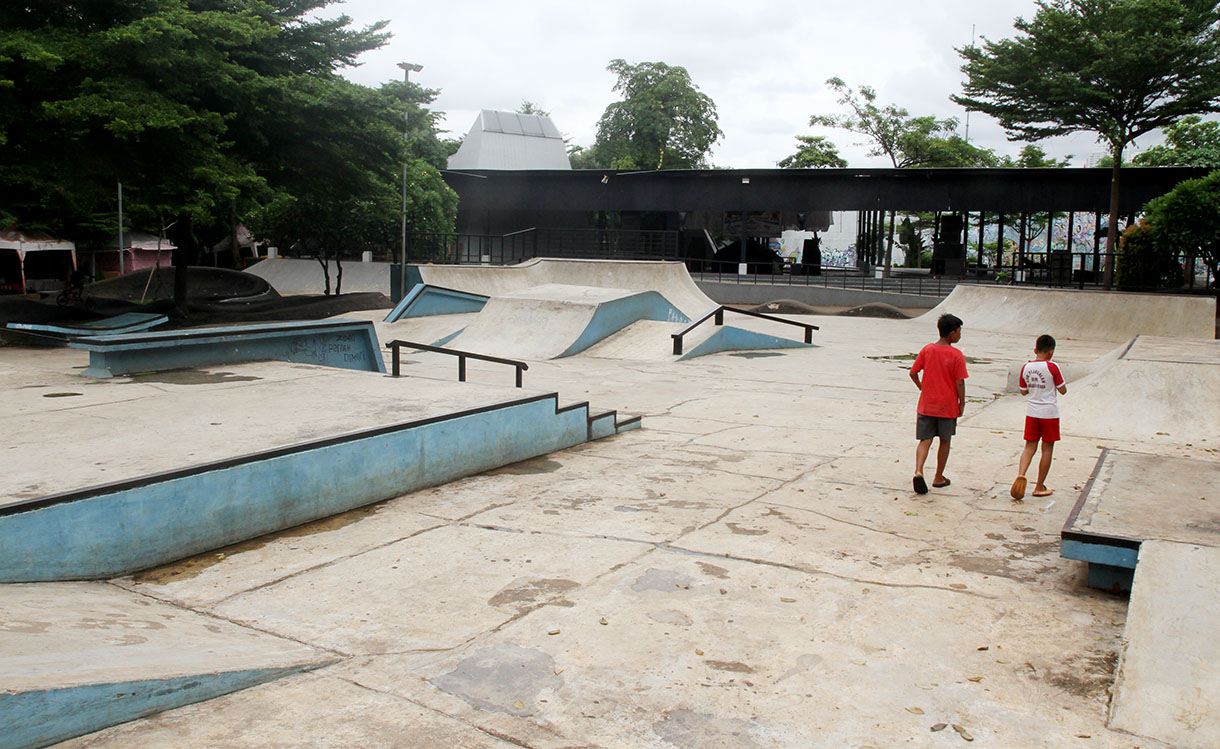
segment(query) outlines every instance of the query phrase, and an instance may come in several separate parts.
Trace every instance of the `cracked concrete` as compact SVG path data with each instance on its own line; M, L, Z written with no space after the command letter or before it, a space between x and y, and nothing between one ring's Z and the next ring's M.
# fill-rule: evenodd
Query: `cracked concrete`
M1004 394L1009 366L1025 359L1033 337L975 332L967 319L961 347L971 357L968 402L948 467L953 486L919 497L910 491L916 393L902 363L871 358L916 349L936 336L933 322L818 317L817 347L753 359L720 354L682 363L578 357L530 364L526 386L644 415L643 428L105 584L336 654L335 665L67 741L69 747L253 746L672 747L938 746L961 741L959 733L930 731L937 722L964 726L978 747L1158 747L1158 742L1106 728L1108 693L1122 636L1127 601L1086 588L1084 564L1058 557L1058 532L1101 447L1131 445L1068 423L1051 475L1055 502L1012 503L1006 494L1022 444L1019 421L986 417L1015 397ZM1139 447L1145 452L1216 457L1216 445L1178 434ZM1068 340L1055 355L1065 361L1090 362L1114 348L1112 342ZM452 363L419 355L408 369L415 377L452 378ZM471 369L476 382L503 383L503 371ZM248 386L239 366L216 387ZM389 328L409 339L409 322Z

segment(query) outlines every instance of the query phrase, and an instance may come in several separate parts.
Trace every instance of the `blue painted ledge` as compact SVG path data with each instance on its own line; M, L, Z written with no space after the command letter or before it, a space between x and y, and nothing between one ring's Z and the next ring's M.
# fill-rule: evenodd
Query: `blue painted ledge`
M618 422L606 413L590 416L587 402L559 408L556 394L549 393L451 414L372 429L149 476L0 506L0 583L101 579L134 572L554 451L641 425L637 416Z
M371 321L335 319L319 321L289 322L96 336L71 342L69 346L90 351L90 366L82 374L100 378L143 372L210 366L260 360L275 360L385 373L385 369L374 327Z

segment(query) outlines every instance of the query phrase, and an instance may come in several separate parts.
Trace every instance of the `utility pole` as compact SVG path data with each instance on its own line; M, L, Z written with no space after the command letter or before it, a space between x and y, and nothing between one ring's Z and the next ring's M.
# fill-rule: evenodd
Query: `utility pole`
M401 62L397 65L404 71L404 122L403 145L404 157L402 181L401 234L399 299L405 298L406 264L407 260L406 245L406 232L407 184L409 153L407 148L409 144L409 72L421 72L423 65Z

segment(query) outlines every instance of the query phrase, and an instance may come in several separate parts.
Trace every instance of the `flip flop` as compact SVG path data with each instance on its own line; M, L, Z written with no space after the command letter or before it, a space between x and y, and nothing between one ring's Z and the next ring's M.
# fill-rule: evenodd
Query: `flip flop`
M1019 476L1014 481L1010 490L1010 494L1013 499L1019 500L1023 499L1027 484L1027 479L1023 476Z
M1030 496L1039 497L1045 497L1050 496L1054 494L1054 490L1046 490L1045 492L1041 492L1035 491Z
M928 486L923 476L917 475L913 477L913 485L914 491L918 494L928 494Z
M951 481L947 478L942 482L938 483L934 481L932 486L936 488L940 488L947 487L951 485Z

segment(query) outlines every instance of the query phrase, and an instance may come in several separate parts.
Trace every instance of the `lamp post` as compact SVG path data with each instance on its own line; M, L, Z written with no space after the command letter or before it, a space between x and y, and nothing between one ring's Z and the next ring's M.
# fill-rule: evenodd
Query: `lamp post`
M409 139L408 123L409 119L409 72L421 72L423 65L401 62L397 64L404 72L404 132L403 137L404 157L402 183L401 240L400 269L400 282L399 286L400 300L406 295L405 285L406 275L406 233L407 179L409 154L407 150Z

